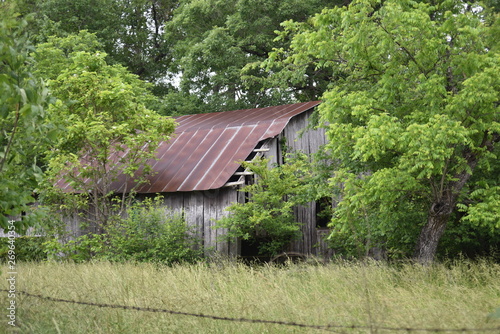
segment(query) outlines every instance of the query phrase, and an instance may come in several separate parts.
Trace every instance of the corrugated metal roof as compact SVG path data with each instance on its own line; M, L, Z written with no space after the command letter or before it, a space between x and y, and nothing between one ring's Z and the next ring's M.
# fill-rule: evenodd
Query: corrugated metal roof
M157 154L158 160L150 162L154 172L149 178L149 182L138 189L138 193L151 193L206 190L220 188L226 183L239 167L238 161L245 160L260 141L277 136L285 127L291 118L319 105L319 101L309 102L271 107L204 114L188 115L176 118L177 125L174 137L168 142L160 143ZM117 192L124 187L124 178L119 178L111 187Z

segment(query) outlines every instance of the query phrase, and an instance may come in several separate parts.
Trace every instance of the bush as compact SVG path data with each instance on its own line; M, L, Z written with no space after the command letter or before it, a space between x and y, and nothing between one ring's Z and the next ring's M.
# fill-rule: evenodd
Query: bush
M146 199L144 203L132 207L128 212L128 218L111 225L107 228L108 246L107 255L110 260L158 261L170 264L178 262L193 262L201 256L201 251L194 250L200 246L198 240L192 236L191 232L181 215L167 211L161 205L161 196L154 199Z
M301 223L297 222L294 215L293 208L298 205L303 204L311 200L308 196L308 180L310 173L304 157L297 157L292 163L282 165L269 169L267 159L255 160L251 163L242 163L257 176L257 183L245 186L241 191L248 193L248 203L235 203L228 207L229 215L219 220L216 225L217 228L227 228L228 232L225 237L229 239L236 238L247 240L257 246L260 255L273 256L283 251L290 242L300 237L301 233L300 229Z
M92 259L104 258L106 255L105 247L106 243L106 236L97 234L87 234L77 238L74 240L70 240L66 243L62 243L55 238L44 243L46 253L48 259L70 259L76 262L81 262L88 261Z
M104 228L104 234L88 234L63 244L53 240L47 243L47 252L54 257L63 253L63 257L79 262L97 259L122 262L127 261L150 262L158 262L169 264L184 262L194 262L201 258L200 241L194 237L181 215L170 212L161 205L161 196L154 199L147 199L143 202L134 204L127 211L127 218L121 219L116 219Z

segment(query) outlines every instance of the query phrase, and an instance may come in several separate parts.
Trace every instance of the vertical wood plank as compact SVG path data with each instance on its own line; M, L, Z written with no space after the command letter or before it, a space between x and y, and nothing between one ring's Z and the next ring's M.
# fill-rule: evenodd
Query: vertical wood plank
M326 143L325 129L308 129L304 131L309 123L308 119L311 115L313 111L308 112L298 115L291 119L281 134L286 138L286 143L290 152L301 152L306 154L311 157L314 153L318 151L320 147ZM302 236L300 240L295 241L290 244L289 249L290 250L306 254L315 254L319 251L314 247L319 242L316 227L316 206L314 201L303 206L299 206L293 210L297 221L303 224L301 228Z
M237 188L226 188L223 195L221 198L220 206L221 210L219 210L217 219L220 219L229 215L229 211L225 209L238 201L239 192ZM221 242L218 246L218 251L219 251L226 256L232 257L233 256L239 255L239 240L232 240L230 241ZM227 234L228 229L217 229L217 237L220 239L222 236Z
M280 159L280 155L281 155L279 147L278 137L277 137L268 141L264 147L269 149L269 151L263 154L263 157L269 159L269 167L273 166L275 164L279 163Z
M204 224L203 220L204 212L203 195L197 191L192 192L184 193L184 217L187 224L192 231L191 232L195 237L201 241L201 247L203 247L204 228Z
M208 256L212 255L216 250L216 242L214 232L216 232L212 229L213 223L213 219L217 217L217 198L219 194L219 190L214 191L210 190L208 191L203 191L204 199L204 215L203 219L204 223L204 237L205 251L205 255Z

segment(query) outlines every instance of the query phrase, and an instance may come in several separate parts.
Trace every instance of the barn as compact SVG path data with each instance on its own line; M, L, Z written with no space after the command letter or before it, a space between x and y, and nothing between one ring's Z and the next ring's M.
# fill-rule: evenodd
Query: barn
M188 225L192 226L202 241L207 254L214 252L227 256L253 256L255 251L244 242L237 240L231 242L223 241L218 237L226 232L221 229L213 229L214 222L229 213L225 210L232 202L245 202L245 194L239 190L253 180L252 176L240 166L240 161L250 160L257 155L270 159L272 164L282 164L285 144L288 151L301 151L307 154L315 153L326 141L324 129L315 129L308 127L311 115L320 102L315 101L270 107L181 116L176 118L177 126L172 140L159 144L157 156L158 160L151 162L154 173L149 178L148 183L137 189L138 197L153 196L157 194L163 194L165 206L175 211L182 213ZM326 251L321 237L326 232L318 223L316 203L295 208L296 219L302 223L302 238L290 245L288 251L321 256ZM117 181L112 187L118 192L124 186Z

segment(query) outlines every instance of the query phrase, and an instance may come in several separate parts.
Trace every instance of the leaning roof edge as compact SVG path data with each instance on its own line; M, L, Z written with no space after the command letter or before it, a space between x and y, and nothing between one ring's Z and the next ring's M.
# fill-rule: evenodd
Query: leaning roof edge
M245 160L260 141L277 136L286 126L292 118L314 108L319 105L320 101L307 102L252 109L245 109L214 113L187 115L176 117L177 126L173 138L168 142L161 142L158 147L157 159L148 162L152 167L153 173L146 178L148 182L138 187L136 193L155 193L201 191L221 188L238 169L240 161ZM127 182L125 177L119 177L110 187L117 193L124 189L132 189L134 185L131 180ZM66 191L71 191L69 187L62 182L57 184Z

